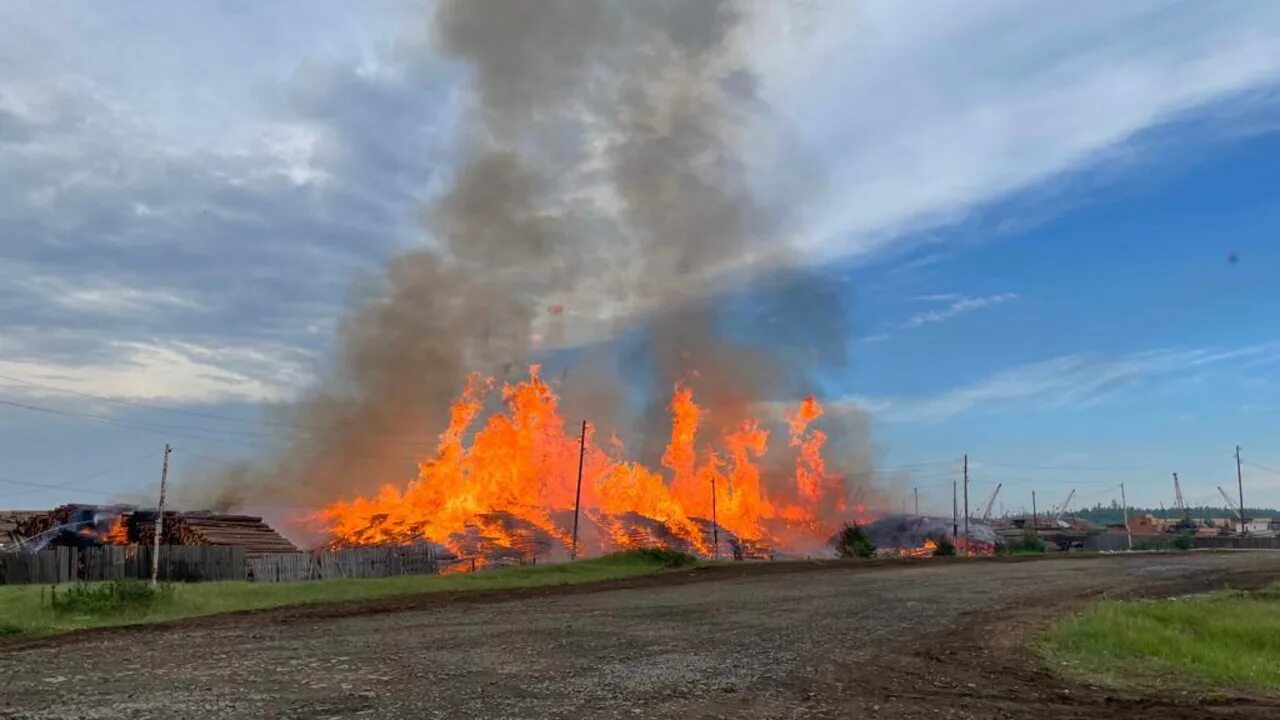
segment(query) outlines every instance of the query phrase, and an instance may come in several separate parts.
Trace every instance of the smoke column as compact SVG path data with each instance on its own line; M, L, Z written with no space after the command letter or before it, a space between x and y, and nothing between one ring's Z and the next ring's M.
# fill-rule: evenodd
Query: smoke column
M669 422L666 407L674 381L689 379L700 401L711 408L712 430L736 422L753 403L811 390L811 362L841 363L848 333L837 291L817 278L793 272L786 283L802 293L758 301L751 312L762 324L730 338L724 327L724 290L733 278L752 278L754 268L787 266L781 235L786 219L756 203L747 184L746 140L768 115L743 46L744 6L721 0L687 2L444 0L435 8L433 27L440 55L465 67L471 87L458 139L461 159L448 190L423 213L429 243L390 261L382 287L352 308L340 328L333 374L292 410L290 420L302 428L269 468L228 475L220 489L229 500L265 488L273 498L300 503L323 502L415 476L414 459L430 449L468 372L520 374L531 351L586 339L604 342L638 326L641 339L621 360L608 352L585 354L563 389L568 417L612 418L651 454ZM643 367L654 390L644 410L628 413L619 367ZM546 308L563 303L564 313L548 313Z

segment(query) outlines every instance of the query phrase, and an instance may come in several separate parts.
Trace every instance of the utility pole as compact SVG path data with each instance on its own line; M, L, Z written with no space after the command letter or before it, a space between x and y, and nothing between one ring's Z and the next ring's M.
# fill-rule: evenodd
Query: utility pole
M918 518L919 514L919 504L918 487L913 487L914 503L914 513Z
M716 488L715 477L713 473L710 480L711 488L711 499L713 528L713 559L718 560L718 552L719 548L718 539L718 524L717 511Z
M1243 537L1246 533L1245 508L1243 498L1243 487L1241 463L1241 449L1239 445L1235 446L1235 454L1238 484L1238 496L1240 511L1240 533Z
M587 420L582 421L582 431L580 439L580 452L575 497L573 531L572 536L571 559L577 560L578 540L580 503L585 452L585 442L587 431Z
M956 481L953 480L953 543L959 546L958 523L958 512L957 489Z
M1038 514L1036 504L1036 494L1033 489L1032 494L1033 517L1032 518L1032 531L1034 536L1038 537Z
M159 560L163 527L163 517L169 459L172 449L167 442L164 449L159 499L156 519L151 574L151 581L152 587L156 587L158 583Z
M968 554L968 541L970 533L969 528L969 513L968 490L969 486L968 457L965 453L963 463L964 491L963 495L964 499L964 535L966 542L966 554Z
M1122 506L1125 530L1126 530L1128 551L1133 549L1131 531L1129 522L1127 500L1123 483L1121 483L1120 487L1122 495Z

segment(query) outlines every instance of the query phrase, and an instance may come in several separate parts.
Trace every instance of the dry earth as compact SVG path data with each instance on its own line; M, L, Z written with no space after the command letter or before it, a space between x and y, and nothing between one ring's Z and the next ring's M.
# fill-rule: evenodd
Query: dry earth
M13 718L566 718L1084 718L1280 718L1280 699L1227 694L1207 707L1191 695L1121 696L1059 680L1041 669L1020 643L1046 620L1093 597L1189 593L1224 585L1255 586L1280 577L1280 554L1235 552L1043 560L1032 562L922 562L905 565L745 565L607 584L602 587L430 597L209 618L164 626L85 633L0 649L0 717Z

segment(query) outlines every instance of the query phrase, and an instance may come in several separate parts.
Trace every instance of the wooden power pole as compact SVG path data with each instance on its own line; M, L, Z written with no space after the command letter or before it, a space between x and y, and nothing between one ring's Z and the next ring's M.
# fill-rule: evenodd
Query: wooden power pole
M1133 550L1131 532L1128 513L1127 499L1125 493L1125 488L1123 483L1121 483L1120 487L1122 495L1122 504L1124 524L1126 532L1128 550Z
M953 480L953 534L952 539L954 544L958 547L959 543L958 526L958 512L957 489L956 481Z
M585 440L587 432L587 420L582 421L582 431L580 439L580 453L575 494L574 517L571 553L571 559L577 559L578 545L579 519L581 491L585 453Z
M1032 494L1032 505L1033 509L1032 520L1032 533L1038 538L1038 513L1036 503L1036 493L1033 489Z
M1238 500L1240 511L1240 532L1241 536L1246 535L1246 526L1245 509L1243 497L1243 487L1241 463L1241 448L1236 444L1235 451L1236 466L1238 483Z
M965 453L963 461L963 468L964 490L963 494L964 504L964 535L966 543L966 554L968 554L968 542L970 533L969 528L969 513L968 490L969 486L968 457Z
M713 541L713 559L718 560L718 552L719 548L718 539L718 522L717 511L716 488L715 477L713 473L710 480L711 488L711 498Z
M164 449L159 499L155 524L155 534L153 546L153 552L151 574L151 583L154 588L158 583L159 562L163 527L163 518L167 480L167 474L169 462L169 457L172 451L170 445L166 443Z

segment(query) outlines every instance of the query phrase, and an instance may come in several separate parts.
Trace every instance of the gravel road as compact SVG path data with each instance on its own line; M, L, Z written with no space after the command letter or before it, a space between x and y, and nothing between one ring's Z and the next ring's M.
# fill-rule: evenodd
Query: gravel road
M1180 717L1204 710L1158 699L1113 697L1094 689L1071 686L1029 666L1018 639L1046 618L1097 595L1191 592L1223 585L1257 584L1280 575L1280 554L1235 553L1064 559L1029 562L925 562L885 567L827 565L794 572L724 571L707 577L673 578L629 588L556 592L502 601L455 600L436 607L329 617L289 612L227 617L167 627L87 634L43 645L0 650L0 718L43 718L538 718L1113 717ZM1231 698L1212 717L1280 717L1280 706L1265 698Z

